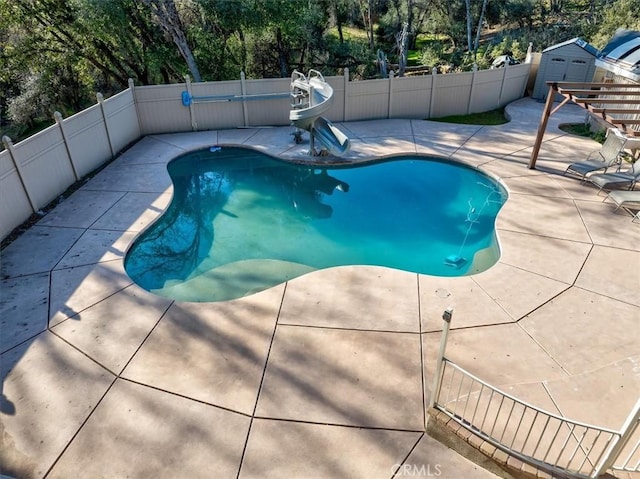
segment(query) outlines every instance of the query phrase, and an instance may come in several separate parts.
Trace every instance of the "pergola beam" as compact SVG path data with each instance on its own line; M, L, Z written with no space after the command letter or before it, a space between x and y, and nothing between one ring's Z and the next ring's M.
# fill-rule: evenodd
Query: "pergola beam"
M590 104L594 103L601 104L619 104L640 105L640 99L626 99L622 98L618 99L600 98L585 98L577 97L571 99L577 103L583 103ZM640 111L637 112L640 113Z
M636 90L620 90L582 89L567 89L560 87L557 91L562 94L569 94L573 95L580 94L585 94L587 95L592 94L599 95L603 94L616 96L625 95L635 94L640 95L640 89Z
M614 88L638 88L638 84L628 83L609 83L605 82L601 83L581 82L555 82L556 84L561 83L561 85L557 87L560 88L572 87L579 88L597 88L601 87ZM548 85L554 82L547 82Z
M568 97L565 97L561 103L550 112L549 116L551 116L557 112L559 110L565 105L572 100Z
M597 114L612 127L617 128L632 136L640 136L640 131L630 130L627 126L640 124L640 118L630 119L612 118L610 114L615 113L619 114L640 115L640 108L620 108L626 105L640 105L640 99L624 97L640 95L640 89L637 84L615 83L558 82L547 82L549 89L534 145L528 166L529 169L534 169L539 153L549 117L556 112L568 102L572 101L591 113ZM553 111L552 108L556 93L560 94L565 98ZM573 94L591 95L591 98L577 97ZM600 98L608 95L616 96L620 98ZM615 105L612 109L600 105ZM594 88L606 88L604 89L592 89Z
M608 120L611 123L615 125L619 124L626 125L631 125L640 124L640 119L625 119L613 118Z
M588 105L589 111L595 114L607 113L626 114L637 114L639 109L621 108L613 108L599 107L595 107Z

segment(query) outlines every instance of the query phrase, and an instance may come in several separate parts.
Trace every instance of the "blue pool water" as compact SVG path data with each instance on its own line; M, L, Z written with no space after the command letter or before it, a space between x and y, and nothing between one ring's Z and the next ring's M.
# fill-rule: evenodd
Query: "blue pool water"
M340 265L377 265L430 275L457 276L480 272L492 266L500 256L494 229L495 219L507 196L503 187L487 175L457 163L423 156L399 156L380 161L344 166L315 166L285 162L252 150L233 147L217 147L186 154L173 160L167 167L174 186L174 198L165 213L136 239L126 256L125 267L131 278L143 288L174 299L193 301L219 301L237 298L266 289L311 271Z

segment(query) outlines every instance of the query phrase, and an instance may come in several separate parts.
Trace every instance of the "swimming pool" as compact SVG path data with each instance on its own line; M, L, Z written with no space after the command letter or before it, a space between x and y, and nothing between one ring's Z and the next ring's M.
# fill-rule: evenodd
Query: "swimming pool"
M125 259L125 268L130 277L143 288L174 299L190 301L223 301L255 293L314 270L344 265L374 265L439 276L458 276L478 273L495 264L500 254L494 227L496 217L507 196L506 190L494 179L470 167L451 161L417 155L399 156L363 163L333 166L283 161L250 149L235 147L213 147L183 155L171 161L167 167L174 186L174 198L164 214L135 240Z

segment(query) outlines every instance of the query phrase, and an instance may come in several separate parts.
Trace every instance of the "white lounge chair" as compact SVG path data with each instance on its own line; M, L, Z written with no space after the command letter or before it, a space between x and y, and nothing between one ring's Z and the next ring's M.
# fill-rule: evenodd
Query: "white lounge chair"
M635 185L640 179L640 160L637 160L628 170L609 173L592 174L586 179L599 188L598 195L603 189L607 190L612 189L620 189L625 188L629 190L633 189Z
M623 209L633 216L633 221L640 218L640 190L615 190L608 193L607 199L611 199L617 206L616 210L621 208Z
M605 173L609 167L620 164L620 155L624 150L627 139L622 132L616 129L609 129L606 139L601 148L593 151L588 155L587 160L570 164L565 171L564 175L571 174L585 180L588 174L602 169Z

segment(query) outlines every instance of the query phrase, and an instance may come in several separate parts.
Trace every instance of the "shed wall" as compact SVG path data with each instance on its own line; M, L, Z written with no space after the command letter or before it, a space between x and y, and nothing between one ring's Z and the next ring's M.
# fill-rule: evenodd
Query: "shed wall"
M595 72L595 57L590 53L576 44L569 44L543 53L539 65L532 97L539 100L544 100L548 91L546 82L551 81L566 81L587 82L592 80Z

